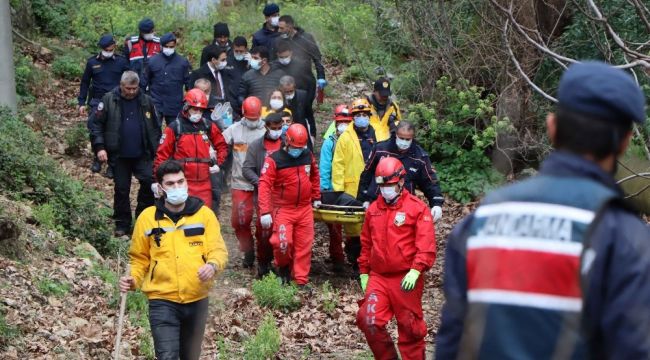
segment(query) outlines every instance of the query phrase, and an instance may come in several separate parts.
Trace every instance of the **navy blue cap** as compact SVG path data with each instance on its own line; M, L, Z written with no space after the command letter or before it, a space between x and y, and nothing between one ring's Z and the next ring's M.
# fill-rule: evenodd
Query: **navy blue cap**
M160 38L160 44L163 46L170 42L175 41L177 40L174 34L175 33L169 32L165 34Z
M220 23L222 22L214 24L213 29L213 33L215 38L222 36L224 36L229 37L230 35L229 26L225 23Z
M99 48L104 49L110 46L115 44L115 41L112 34L104 34L99 40L97 44Z
M148 18L143 18L138 25L140 32L145 33L150 33L153 31L154 27L154 23L152 19Z
M558 91L558 97L559 105L570 110L589 115L593 115L605 120L618 121L631 121L639 123L644 123L646 117L645 106L645 97L641 89L630 75L624 71L602 62L591 61L572 65L565 71L560 80Z
M263 14L266 16L270 16L276 13L280 13L280 9L278 5L274 3L270 3L265 6L263 10Z

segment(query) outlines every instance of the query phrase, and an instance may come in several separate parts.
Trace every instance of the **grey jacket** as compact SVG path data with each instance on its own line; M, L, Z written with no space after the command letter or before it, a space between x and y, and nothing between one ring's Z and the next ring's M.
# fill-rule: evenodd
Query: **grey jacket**
M266 150L264 146L264 142L265 136L262 137L252 142L248 148L243 165L242 173L244 178L256 188L258 187L259 179L266 155Z

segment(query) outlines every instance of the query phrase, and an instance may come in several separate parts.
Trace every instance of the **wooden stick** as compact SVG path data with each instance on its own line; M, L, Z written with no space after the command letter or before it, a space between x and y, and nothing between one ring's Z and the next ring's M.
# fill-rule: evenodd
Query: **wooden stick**
M128 292L121 292L120 297L120 310L118 320L118 324L117 333L114 351L114 359L119 360L120 356L121 343L121 339L123 327L123 321L126 305L127 296ZM130 264L127 264L125 272L126 276L130 276Z

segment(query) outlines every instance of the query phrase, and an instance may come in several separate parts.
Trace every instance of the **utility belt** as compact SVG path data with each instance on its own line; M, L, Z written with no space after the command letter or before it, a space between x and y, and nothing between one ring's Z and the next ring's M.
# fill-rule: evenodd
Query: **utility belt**
M211 166L216 165L216 161L214 159L206 158L197 158L193 157L195 158L186 158L174 159L177 161L185 163L191 162L194 163L205 163L210 165Z

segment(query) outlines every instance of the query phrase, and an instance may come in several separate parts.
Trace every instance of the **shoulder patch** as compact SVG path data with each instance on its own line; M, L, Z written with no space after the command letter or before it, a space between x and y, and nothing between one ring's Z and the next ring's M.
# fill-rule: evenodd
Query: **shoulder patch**
M102 102L100 102L97 107L97 111L102 111L104 108L104 103Z
M163 144L165 142L166 138L166 133L163 133L160 140L159 144Z
M403 212L397 212L394 219L394 224L399 227L403 225L405 222L406 218L406 214Z

